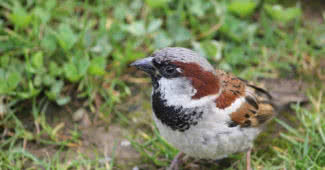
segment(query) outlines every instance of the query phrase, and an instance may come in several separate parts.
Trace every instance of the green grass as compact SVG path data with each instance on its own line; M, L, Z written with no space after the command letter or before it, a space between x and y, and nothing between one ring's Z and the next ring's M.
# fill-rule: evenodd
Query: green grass
M150 82L146 79L138 78L133 69L127 68L130 62L148 55L157 49L168 46L181 46L193 49L205 56L217 67L233 73L248 80L255 80L259 77L290 78L304 81L307 85L306 93L311 101L309 107L292 106L294 111L282 114L286 120L276 119L257 141L253 154L253 166L257 169L325 169L325 99L324 95L325 37L325 10L312 10L313 16L308 11L309 3L301 4L296 1L289 1L284 4L277 0L249 0L241 1L211 0L207 1L199 0L133 0L48 0L44 1L30 0L1 0L0 5L0 169L113 169L130 169L135 166L146 169L157 169L168 165L177 151L160 137L151 120L150 93ZM71 118L77 108L84 108L88 111L93 124L109 129L112 125L120 127L125 134L122 136L130 141L139 158L123 163L114 148L111 155L106 155L99 145L92 150L93 156L76 150L86 142L81 123L72 122ZM229 168L243 169L245 165L242 154L231 155ZM221 166L201 163L207 169ZM47 154L40 155L37 151L45 148ZM75 154L71 157L65 157L68 153ZM110 161L106 160L104 156L110 156ZM184 166L190 166L189 161Z

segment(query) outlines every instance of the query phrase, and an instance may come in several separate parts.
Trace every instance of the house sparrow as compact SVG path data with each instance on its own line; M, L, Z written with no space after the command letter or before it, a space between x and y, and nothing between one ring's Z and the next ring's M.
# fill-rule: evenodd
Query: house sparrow
M215 70L206 59L193 51L185 48L175 47L167 47L153 53L150 57L138 60L130 65L133 66L149 74L152 80L153 89L152 94L152 100L153 118L162 136L171 144L181 151L174 159L169 169L178 169L178 161L184 153L190 156L197 158L211 159L215 160L224 158L231 154L239 152L247 152L247 169L251 169L250 164L250 153L254 140L262 130L262 127L275 115L274 108L271 103L271 97L264 89L254 86L243 80L221 70Z

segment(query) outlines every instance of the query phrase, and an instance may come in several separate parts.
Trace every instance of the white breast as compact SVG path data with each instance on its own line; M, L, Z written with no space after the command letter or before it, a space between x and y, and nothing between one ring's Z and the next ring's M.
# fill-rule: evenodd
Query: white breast
M242 103L242 99L238 99L227 109L216 109L214 103L213 103L205 108L204 113L198 124L183 132L173 130L165 125L158 119L154 116L153 116L161 135L171 144L181 151L189 155L197 158L220 159L228 156L228 155L233 153L245 151L252 147L254 138L260 133L260 129L256 128L240 128L239 126L233 127L229 127L227 124L230 120L229 114L239 108Z

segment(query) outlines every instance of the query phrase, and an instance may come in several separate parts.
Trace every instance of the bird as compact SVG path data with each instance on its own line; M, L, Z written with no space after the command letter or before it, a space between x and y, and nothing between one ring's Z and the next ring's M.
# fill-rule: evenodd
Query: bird
M179 167L180 159L185 155L201 159L206 159L219 160L225 158L234 153L246 152L246 169L251 170L251 151L253 147L254 140L263 130L265 126L275 115L275 107L272 103L272 97L266 90L255 85L230 73L215 68L209 63L207 59L190 49L179 47L165 47L154 52L148 57L137 60L130 65L146 73L151 77L152 87L152 92L151 99L153 114L153 119L162 137L169 143L180 151L174 159L169 167L170 170L177 170Z

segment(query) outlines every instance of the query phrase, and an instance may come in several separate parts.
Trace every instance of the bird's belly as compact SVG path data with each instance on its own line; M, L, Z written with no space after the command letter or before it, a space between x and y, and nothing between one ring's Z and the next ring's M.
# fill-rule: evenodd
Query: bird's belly
M173 130L165 125L159 120L154 116L155 121L162 137L163 137L171 144L178 149L186 154L196 158L215 159L220 159L228 156L228 155L233 153L245 151L252 147L254 138L260 133L260 129L256 128L240 128L239 126L235 127L228 127L227 125L219 123L212 123L210 122L200 123L183 132Z

